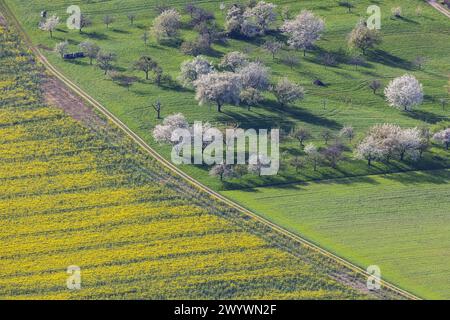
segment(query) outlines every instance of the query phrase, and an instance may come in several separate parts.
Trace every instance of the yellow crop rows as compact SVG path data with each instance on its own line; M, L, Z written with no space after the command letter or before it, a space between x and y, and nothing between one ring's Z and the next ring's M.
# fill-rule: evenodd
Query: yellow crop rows
M0 166L0 298L59 299L118 298L122 299L203 298L339 298L360 297L358 292L333 280L325 273L310 264L310 258L297 258L246 226L248 222L230 216L210 199L203 204L196 197L196 192L162 170L158 165L124 143L112 145L103 133L93 132L76 122L54 107L45 105L40 94L38 79L41 73L37 64L26 63L34 58L18 44L16 35L0 27ZM67 269L71 264L81 267L82 290L72 291L66 287Z

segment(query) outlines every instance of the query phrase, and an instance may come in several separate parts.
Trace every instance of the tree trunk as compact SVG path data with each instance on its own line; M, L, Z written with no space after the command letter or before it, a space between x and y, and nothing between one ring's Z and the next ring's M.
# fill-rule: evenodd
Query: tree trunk
M303 52L303 56L306 57L306 49L304 49Z
M146 76L146 80L149 80L149 71L145 71Z
M222 108L221 110L222 106L220 102L217 102L217 110L220 114L222 112Z

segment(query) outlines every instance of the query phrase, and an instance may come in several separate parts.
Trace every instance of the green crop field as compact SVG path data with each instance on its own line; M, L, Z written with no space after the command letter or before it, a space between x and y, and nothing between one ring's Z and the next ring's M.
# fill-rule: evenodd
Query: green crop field
M0 63L0 83L3 87L0 110L0 299L265 299L342 299L371 297L352 288L350 284L336 281L338 275L346 276L349 281L357 281L353 274L302 247L292 248L288 254L289 243L253 221L214 201L164 170L160 165L145 155L115 129L99 121L95 127L86 128L55 107L43 103L40 88L43 71L34 64L34 58L19 45L17 35L0 27L1 54ZM81 291L70 291L66 286L67 268L73 264L81 268Z
M220 182L217 178L209 176L207 166L182 166L184 171L210 187L238 201L246 207L363 267L372 264L379 264L386 279L425 298L450 297L446 253L450 251L448 236L448 170L450 163L449 152L434 143L418 162L402 161L378 162L370 168L365 161L354 159L352 149L372 125L380 123L393 123L406 127L429 127L441 121L450 121L450 106L442 107L439 99L448 98L450 67L450 19L421 0L394 0L376 1L382 11L381 33L383 42L365 56L365 63L357 69L347 61L354 53L347 49L347 35L374 1L358 0L350 13L335 0L273 1L279 8L289 6L292 16L306 8L325 19L326 29L322 38L308 55L285 48L274 61L261 47L265 40L280 37L277 33L251 40L230 39L227 44L214 44L207 58L217 64L227 51L246 51L252 59L258 59L271 69L272 83L285 76L306 88L305 100L281 108L271 93L267 93L263 102L249 111L245 106L224 106L224 113L218 113L213 107L197 105L194 91L180 87L176 82L182 62L192 58L183 54L177 44L159 44L152 36L146 46L140 37L151 28L158 4L176 7L183 15L182 40L194 39L198 33L188 26L189 17L182 9L189 1L152 1L136 0L127 1L5 0L35 44L56 67L106 107L166 158L170 157L170 146L154 143L152 130L159 122L151 105L159 98L163 105L163 117L180 112L190 121L208 121L219 127L237 123L241 128L280 128L286 132L300 126L310 129L314 136L311 141L320 147L325 146L319 134L326 128L336 133L345 125L353 125L357 136L352 143L346 142L345 159L335 168L321 165L316 172L309 165L297 172L290 164L293 157L305 155L296 139L286 138L281 142L282 168L278 176L260 177L250 174ZM69 40L71 51L78 51L78 44L86 40L93 41L106 51L117 53L118 58L114 65L115 70L141 79L128 90L111 81L98 67L89 65L88 59L64 61L53 50L56 43ZM386 86L390 80L406 73L412 74L424 85L424 103L408 113L389 107L381 91L374 95L368 87L369 82L377 78ZM133 62L143 55L150 55L174 81L158 86L152 81L143 81L143 74L131 69ZM94 24L80 33L66 28L67 7L73 4L79 5L82 11L92 18ZM42 10L58 15L62 22L51 38L49 34L37 28ZM220 10L220 4L233 1L196 1L201 7L213 11L219 26L223 26L225 11ZM335 66L326 67L319 61L325 52L341 57ZM295 55L301 63L291 69L280 58L288 54ZM108 13L117 19L108 29L102 19ZM420 56L427 59L423 68L414 67L413 60ZM402 18L392 18L391 8L402 7ZM127 16L130 12L137 15L134 25L130 25ZM317 78L328 85L320 88L312 84ZM416 14L417 6L422 7L422 14Z
M283 226L320 244L341 256L345 256L363 266L380 265L383 278L390 280L424 297L440 299L450 297L449 273L450 273L449 241L450 223L449 209L450 205L450 170L403 173L342 179L291 185L275 188L268 187L249 190L248 192L236 191L226 191L225 195L252 208L271 221Z

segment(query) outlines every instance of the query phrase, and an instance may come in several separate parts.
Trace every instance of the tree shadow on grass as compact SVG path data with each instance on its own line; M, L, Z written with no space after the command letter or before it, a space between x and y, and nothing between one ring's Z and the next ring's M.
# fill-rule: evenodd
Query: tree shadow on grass
M92 39L99 40L107 40L110 38L106 34L97 32L98 31L93 31L95 32L83 32L83 34Z
M266 100L261 103L261 107L269 110L279 112L282 118L286 118L285 116L293 117L296 120L305 122L319 126L325 127L331 129L338 129L341 127L339 123L333 120L325 118L320 116L314 115L309 112L308 111L298 107L289 105L281 107L276 101L270 100Z
M427 123L432 124L434 124L441 121L446 119L447 117L434 114L434 113L422 110L413 110L415 111L405 112L407 116L413 119L420 120Z
M383 50L378 49L368 53L368 58L373 62L383 64L387 66L405 69L408 70L413 70L414 68L413 64L409 61L399 57L393 55Z
M409 23L419 25L417 24L421 24L420 23L414 20L401 16L399 17L397 17L391 20L396 20L396 19Z

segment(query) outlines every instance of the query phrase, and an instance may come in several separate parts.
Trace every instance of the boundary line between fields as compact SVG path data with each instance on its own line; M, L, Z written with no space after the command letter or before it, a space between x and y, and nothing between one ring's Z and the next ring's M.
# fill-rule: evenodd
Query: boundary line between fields
M306 239L291 232L275 224L233 201L204 185L181 170L164 158L151 147L119 119L101 104L85 92L55 68L38 49L33 44L30 38L16 17L5 2L4 0L0 0L0 6L3 10L3 13L11 20L22 35L26 44L51 74L55 76L74 92L100 112L124 132L143 149L165 167L169 169L181 177L196 188L206 193L210 196L222 202L267 226L273 230L298 243L314 251L319 253L345 267L365 278L371 276L366 270L336 255ZM421 300L421 298L384 280L381 280L381 285L405 298L413 300Z

